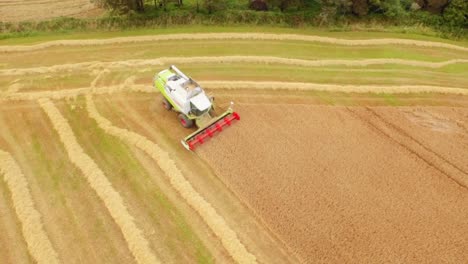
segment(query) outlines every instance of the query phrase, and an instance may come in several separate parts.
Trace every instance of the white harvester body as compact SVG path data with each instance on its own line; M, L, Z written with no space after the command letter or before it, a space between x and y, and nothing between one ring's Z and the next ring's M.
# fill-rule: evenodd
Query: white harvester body
M173 65L169 68L158 73L153 80L155 88L159 90L163 96L163 105L168 110L174 110L180 113L178 116L180 122L184 127L189 128L195 124L199 129L194 132L182 140L182 145L190 150L194 150L196 144L202 144L208 137L212 137L217 132L221 132L225 126L230 126L233 120L239 120L240 116L229 107L225 112L218 116L214 115L213 106L214 99L208 96L202 88L192 79L188 77Z

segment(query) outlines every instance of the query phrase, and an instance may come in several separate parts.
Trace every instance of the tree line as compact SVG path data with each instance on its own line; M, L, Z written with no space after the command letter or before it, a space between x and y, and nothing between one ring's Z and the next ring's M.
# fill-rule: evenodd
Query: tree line
M189 9L199 12L205 12L209 14L225 11L233 8L231 3L236 2L236 10L248 9L260 12L265 11L270 11L284 13L301 13L308 12L318 16L331 20L337 17L363 18L370 17L380 17L386 19L398 20L419 16L428 24L446 24L449 26L461 28L466 30L468 27L468 0L190 0L190 7L182 0L96 0L103 6L120 13L127 13L131 12L144 13L149 9L169 12L178 8L186 10Z

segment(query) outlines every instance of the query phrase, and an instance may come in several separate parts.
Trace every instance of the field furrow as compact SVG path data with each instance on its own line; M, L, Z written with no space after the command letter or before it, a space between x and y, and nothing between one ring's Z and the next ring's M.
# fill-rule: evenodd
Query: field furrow
M424 108L417 108L415 109L402 107L398 112L396 109L388 108L377 109L377 114L391 126L407 137L440 156L460 173L464 173L466 182L468 170L468 164L465 160L466 153L468 149L468 129L467 125L468 121L468 113L466 107L440 107L436 109Z
M418 158L429 166L438 171L446 177L450 179L459 186L468 190L468 174L444 157L430 149L420 142L416 140L395 126L384 119L371 108L367 108L366 111L362 111L359 113L353 112L351 109L350 112L354 114L370 127L389 140L402 147L402 148Z

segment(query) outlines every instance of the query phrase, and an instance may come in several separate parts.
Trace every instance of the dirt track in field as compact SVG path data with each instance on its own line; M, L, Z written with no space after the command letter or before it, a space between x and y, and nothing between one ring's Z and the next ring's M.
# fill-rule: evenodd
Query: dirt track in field
M266 40L289 41L300 41L324 43L333 45L356 46L394 45L404 45L434 48L443 48L467 52L467 47L440 42L424 41L405 39L384 38L376 39L363 39L359 40L343 39L308 35L286 34L256 33L200 33L182 34L173 34L149 36L122 37L118 38L100 39L66 40L57 40L31 45L0 46L0 52L28 52L58 46L87 46L117 44L160 41L177 40L228 40L232 39L249 40Z
M10 154L1 150L0 151L0 174L4 174L4 179L8 186L12 195L12 199L16 213L21 223L24 237L26 241L30 253L38 263L59 263L58 256L49 239L43 227L40 214L35 208L33 200L30 193L26 179L18 165Z
M468 144L466 130L468 111L464 108L407 108L403 109L393 108L331 107L283 104L261 105L237 105L242 120L198 149L197 153L210 164L230 188L267 222L268 226L276 232L305 262L334 263L355 262L359 263L386 262L434 262L461 263L468 259L468 207L468 177L466 163ZM447 112L452 114L444 121L434 122L401 117L413 114L417 116L421 111L433 113L429 116L437 116ZM421 135L416 144L413 137L394 127L401 126L412 135ZM446 146L447 142L452 146L457 145L455 149ZM427 125L435 129L428 132ZM404 125L411 123L411 129ZM375 113L384 117L376 118Z

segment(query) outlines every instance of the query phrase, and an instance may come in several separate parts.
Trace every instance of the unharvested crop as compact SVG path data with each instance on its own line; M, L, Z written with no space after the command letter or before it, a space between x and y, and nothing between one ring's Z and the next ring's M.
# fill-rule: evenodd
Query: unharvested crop
M108 133L119 138L128 143L134 145L142 150L155 160L160 167L169 178L171 184L187 202L190 206L196 210L211 229L220 240L225 248L236 262L241 263L256 263L256 258L245 247L241 242L236 234L228 225L222 216L219 215L216 211L192 186L185 178L181 171L170 157L169 154L156 144L143 136L127 130L113 126L110 121L101 116L97 110L92 99L91 95L86 95L87 109L90 116L97 122L98 126Z
M50 241L43 227L40 214L35 208L32 197L29 190L27 181L19 166L18 165L10 154L4 151L0 150L0 173L4 175L4 179L8 186L11 193L14 207L19 220L21 222L23 235L27 244L29 252L34 259L39 263L46 264L60 263L57 254Z
M33 45L0 46L0 52L25 52L38 50L58 46L81 46L102 45L130 43L176 40L228 40L232 39L251 40L305 41L310 42L315 42L338 45L353 46L382 45L408 45L435 48L443 48L462 51L468 51L467 47L451 44L439 42L424 41L405 39L398 39L390 38L353 40L307 35L285 34L257 33L196 33L192 34L174 34L147 36L123 37L104 39L65 40L56 40Z
M305 263L358 263L411 262L463 263L468 257L468 246L466 232L468 228L468 199L466 185L466 155L457 154L466 150L466 136L455 131L436 132L417 143L411 136L427 133L427 128L407 120L397 107L376 107L369 108L317 106L302 104L282 103L278 101L271 104L238 104L236 109L242 117L240 122L197 149L197 153L209 163L223 182L265 220L268 226L296 251ZM423 111L448 114L443 116L455 124L466 125L467 108L439 107L405 107L404 112ZM411 135L406 134L389 123L394 123L411 125ZM372 111L386 114L380 118L373 116ZM432 140L431 149L427 147Z
M113 218L121 230L130 250L134 256L138 263L159 263L159 261L149 248L148 242L144 237L140 229L137 227L133 218L128 211L121 196L113 187L102 171L90 156L87 155L79 144L70 126L65 118L60 113L53 103L48 99L41 99L39 102L42 108L49 117L54 128L57 132L67 152L71 162L80 169L90 185L96 192L103 202Z

